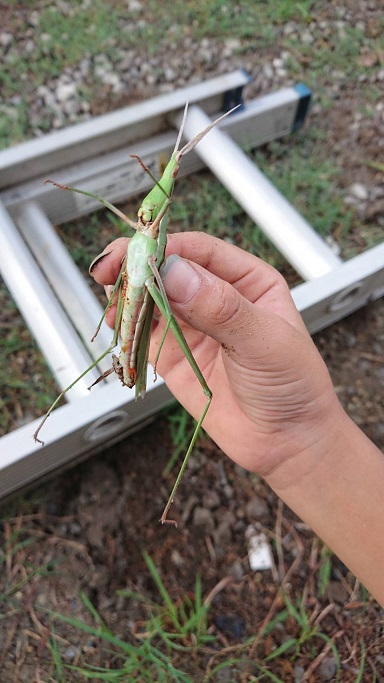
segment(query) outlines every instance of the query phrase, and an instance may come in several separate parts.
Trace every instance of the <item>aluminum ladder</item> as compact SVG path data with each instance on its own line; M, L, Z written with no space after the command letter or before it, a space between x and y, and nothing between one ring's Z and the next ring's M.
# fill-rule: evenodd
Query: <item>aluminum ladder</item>
M321 329L384 294L384 243L344 263L275 188L241 150L242 145L252 148L297 130L305 119L312 93L301 84L243 103L242 93L249 80L246 72L239 70L76 125L0 152L0 270L7 286L47 361L59 386L62 390L107 348L111 339L111 331L103 325L94 343L89 343L103 310L52 226L88 213L99 205L93 199L61 191L43 182L48 175L61 183L76 186L117 202L149 189L153 182L137 170L137 164L128 155L135 151L158 177L173 148L176 130L186 100L190 103L184 134L189 140L222 111L242 102L240 109L211 132L182 163L181 176L205 167L209 167L303 278L305 282L291 290L295 302L311 332ZM41 420L36 420L0 438L0 499L53 472L101 450L138 429L174 400L160 377L154 385L151 369L148 374L148 393L144 401L135 402L134 393L121 386L114 374L88 392L88 385L111 365L108 357L67 394L67 404L55 410L44 426L44 448L35 444L31 436Z

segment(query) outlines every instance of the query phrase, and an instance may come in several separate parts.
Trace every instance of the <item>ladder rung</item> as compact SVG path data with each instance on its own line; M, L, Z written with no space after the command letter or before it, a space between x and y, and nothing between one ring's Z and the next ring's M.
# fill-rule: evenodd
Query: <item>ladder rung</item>
M216 127L196 146L196 153L201 156L206 164L275 245L288 261L305 280L315 279L338 267L342 262L312 228L235 143ZM191 139L211 123L209 118L198 106L191 106L186 119L184 133L186 139Z

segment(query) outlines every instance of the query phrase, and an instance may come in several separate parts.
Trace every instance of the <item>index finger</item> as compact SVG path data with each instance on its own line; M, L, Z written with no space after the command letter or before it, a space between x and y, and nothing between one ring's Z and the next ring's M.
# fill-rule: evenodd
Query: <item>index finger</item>
M287 319L296 326L300 324L304 325L290 295L288 287L284 279L274 268L257 257L233 245L201 232L169 234L166 255L177 254L183 258L196 263L236 288L250 303L257 303L264 308L270 308ZM116 281L120 268L122 259L125 255L128 239L120 238L110 244L104 251L105 257L97 262L92 272L93 277L101 285L112 284Z
M247 283L247 278L251 275L252 284L254 288L254 272L256 263L262 264L263 277L269 279L266 290L275 279L277 272L273 268L256 257L228 243L201 232L188 232L168 235L166 255L177 254L183 258L193 261L242 291L243 295L249 298L243 289ZM91 264L90 273L99 284L108 285L115 282L119 272L122 260L126 252L128 240L127 238L118 238L105 248L104 252Z

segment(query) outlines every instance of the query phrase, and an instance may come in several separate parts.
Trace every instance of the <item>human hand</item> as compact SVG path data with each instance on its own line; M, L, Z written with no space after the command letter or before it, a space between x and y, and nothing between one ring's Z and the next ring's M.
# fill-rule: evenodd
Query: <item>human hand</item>
M161 272L168 298L194 356L213 394L213 399L203 426L219 446L238 464L267 478L273 486L284 486L305 475L314 460L305 458L306 453L331 438L335 414L342 412L334 392L328 372L294 304L285 281L274 268L236 247L202 233L193 232L169 236L166 255L179 255L166 261ZM197 379L174 338L168 333L157 367L173 394L197 420L201 414L206 400ZM107 285L115 282L128 241L120 238L104 249L109 254L95 264L92 274L100 284ZM155 323L151 341L150 359L153 363L166 321L161 319ZM116 310L112 305L107 315L107 322L113 327Z
M382 571L384 560L384 544L377 541L383 538L382 494L384 479L384 457L348 417L339 404L327 370L308 333L291 297L286 283L276 270L240 249L202 233L186 233L169 236L167 256L174 254L183 257L166 261L160 273L172 308L179 321L194 356L213 393L213 399L203 426L225 453L242 466L263 476L274 490L335 552L384 606ZM200 416L206 401L200 385L172 335L168 334L158 364L159 371L176 397L197 420ZM95 263L92 273L98 282L105 285L115 282L128 241L120 238L107 247L108 255ZM164 328L164 319L154 323L150 354L153 362ZM108 323L113 326L116 309L112 306L108 313Z

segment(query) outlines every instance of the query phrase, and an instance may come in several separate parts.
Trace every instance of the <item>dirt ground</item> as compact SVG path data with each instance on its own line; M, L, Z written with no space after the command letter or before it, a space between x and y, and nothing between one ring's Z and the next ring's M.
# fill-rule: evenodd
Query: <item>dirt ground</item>
M187 592L193 593L197 573L201 575L204 595L214 593L209 618L210 632L216 636L216 662L230 656L231 648L257 633L265 619L269 621L284 607L277 587L282 581L292 601L305 598L306 609L318 622L322 632L334 640L341 660L341 681L356 681L361 659L361 644L366 645L366 662L362 681L384 681L383 634L383 610L369 597L335 556L333 562L325 593L319 598L319 563L324 560L322 545L308 528L278 501L263 482L232 464L209 439L202 440L193 457L173 509L181 523L178 529L160 527L157 520L166 500L172 478L161 478L171 447L166 419L161 418L147 429L55 479L14 506L15 513L5 524L5 537L13 547L16 532L18 541L30 539L30 544L15 550L7 559L7 576L22 583L30 566L48 567L54 573L38 575L12 595L0 623L3 683L50 680L46 642L50 628L45 608L87 620L87 614L78 597L82 589L117 636L134 640L146 614L141 603L118 596L117 589L130 589L156 600L160 600L143 558L143 550L150 555L175 602ZM382 299L316 335L315 340L329 366L341 401L354 419L380 447L384 446L383 408L384 378L382 363L384 357L383 304ZM323 642L314 642L315 651L308 644L296 662L289 653L270 668L284 681L297 681L300 670L314 669L308 681L337 680L326 676L332 668L332 654ZM71 658L92 663L105 662L99 644L56 620L55 633L63 652L78 653ZM251 572L247 555L247 529L252 524L274 542L274 570ZM247 655L262 658L292 635L297 635L298 625L290 618L279 629L261 640ZM178 665L196 681L202 681L213 651L203 647L195 658L180 655ZM228 680L242 680L232 671ZM67 674L63 680L82 680Z

